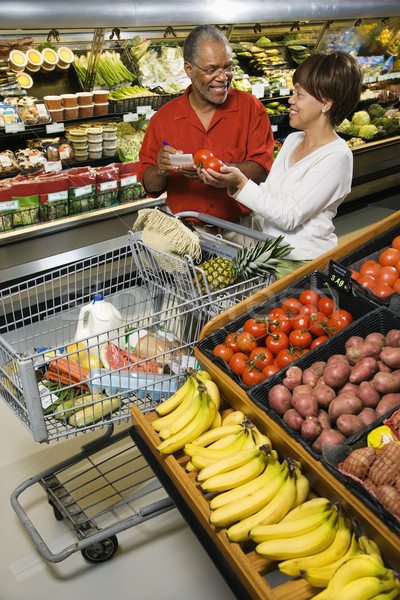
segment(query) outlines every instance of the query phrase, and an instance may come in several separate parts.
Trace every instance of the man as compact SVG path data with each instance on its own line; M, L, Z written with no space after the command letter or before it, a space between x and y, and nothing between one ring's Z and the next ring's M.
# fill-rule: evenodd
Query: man
M191 32L184 43L184 68L191 82L184 95L163 105L151 119L139 155L140 162L139 177L148 195L155 197L167 192L167 204L173 214L190 210L208 214L233 222L239 222L243 224L243 220L251 211L230 198L225 189L204 184L200 178L195 165L173 166L169 158L173 153L194 154L205 147L226 164L238 167L247 177L257 183L264 182L271 167L274 142L271 126L265 108L259 100L249 93L230 88L233 74L232 52L226 37L215 27L206 25L198 27Z

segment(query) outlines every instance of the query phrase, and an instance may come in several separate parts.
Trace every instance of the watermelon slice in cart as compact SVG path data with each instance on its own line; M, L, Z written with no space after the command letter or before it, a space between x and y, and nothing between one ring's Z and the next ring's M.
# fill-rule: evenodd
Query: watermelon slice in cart
M122 369L137 372L143 372L163 374L163 370L161 366L156 365L156 363L148 360L144 361L137 356L119 348L116 344L109 342L102 345L100 349L100 355L103 366L109 370L115 370Z

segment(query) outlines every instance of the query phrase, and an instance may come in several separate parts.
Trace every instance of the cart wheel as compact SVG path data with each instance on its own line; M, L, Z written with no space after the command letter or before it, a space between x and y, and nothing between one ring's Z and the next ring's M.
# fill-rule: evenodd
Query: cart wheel
M114 535L94 544L80 551L84 559L90 562L95 562L93 563L101 562L109 560L113 557L116 552L118 548L118 542L117 537Z
M52 506L55 518L58 521L62 521L64 518L62 514L56 506L49 500L49 504Z

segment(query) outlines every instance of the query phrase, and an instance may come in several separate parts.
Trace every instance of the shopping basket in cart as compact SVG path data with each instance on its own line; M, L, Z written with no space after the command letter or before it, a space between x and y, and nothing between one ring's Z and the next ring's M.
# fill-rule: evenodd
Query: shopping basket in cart
M242 246L225 239L219 233L215 235L201 230L197 232L200 240L201 260L196 260L189 255L179 256L151 247L142 240L142 231L128 232L129 241L137 266L143 280L154 288L158 288L160 292L173 293L181 302L191 301L195 302L200 299L200 305L204 305L201 298L205 296L213 300L210 310L210 316L214 316L236 304L256 291L265 287L272 282L272 277L264 280L257 276L231 285L217 292L211 290L204 271L199 267L200 263L216 257L221 257L231 259L237 255ZM263 233L201 213L189 212L175 214L176 217L193 218L221 229L227 229L244 235L255 240L265 241L267 237Z

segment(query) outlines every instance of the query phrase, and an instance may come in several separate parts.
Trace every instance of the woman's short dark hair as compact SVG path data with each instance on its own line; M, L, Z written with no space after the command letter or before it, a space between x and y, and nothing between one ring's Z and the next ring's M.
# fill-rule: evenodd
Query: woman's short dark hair
M190 63L196 62L199 55L199 45L205 40L222 44L229 46L229 42L225 36L217 27L210 25L201 25L192 30L187 37L184 43L183 50L183 58Z
M297 83L320 102L331 100L333 105L327 114L333 126L337 125L354 110L359 100L362 89L362 82L363 76L361 68L357 60L346 52L342 51L313 53L303 61L296 70L293 76L293 84Z

